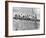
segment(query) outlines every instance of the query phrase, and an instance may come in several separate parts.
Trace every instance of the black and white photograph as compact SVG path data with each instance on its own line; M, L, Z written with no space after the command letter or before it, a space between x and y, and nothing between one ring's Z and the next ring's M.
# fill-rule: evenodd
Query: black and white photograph
M13 7L13 29L14 31L21 30L36 30L40 28L39 25L40 27L40 9L38 8L34 8L22 7Z
M45 3L41 3L33 2L29 2L15 1L6 1L5 4L6 2L5 9L5 15L6 15L5 19L6 19L5 23L5 27L6 29L5 30L6 34L4 35L13 37L22 36L31 36L40 35L44 35L45 33L45 18L44 20L45 16L44 17L45 13Z

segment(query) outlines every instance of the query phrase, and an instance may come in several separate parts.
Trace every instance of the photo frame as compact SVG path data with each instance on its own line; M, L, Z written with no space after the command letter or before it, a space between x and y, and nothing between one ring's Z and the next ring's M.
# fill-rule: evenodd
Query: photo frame
M32 36L41 35L45 35L45 3L35 2L31 2L17 1L5 1L5 36L8 37L14 37L27 36Z

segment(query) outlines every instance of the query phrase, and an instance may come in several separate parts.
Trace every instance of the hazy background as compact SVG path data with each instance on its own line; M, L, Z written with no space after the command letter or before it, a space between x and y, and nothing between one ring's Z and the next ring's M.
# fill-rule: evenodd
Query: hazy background
M13 7L13 16L15 16L15 14L22 15L20 14L25 15L33 15L33 17L36 13L38 19L40 19L40 8L30 8L26 7L28 8L24 7Z

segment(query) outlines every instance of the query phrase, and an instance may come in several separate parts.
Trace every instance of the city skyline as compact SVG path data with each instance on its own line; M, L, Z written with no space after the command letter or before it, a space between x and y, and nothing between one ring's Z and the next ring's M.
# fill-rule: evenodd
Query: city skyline
M13 13L15 17L15 14L22 16L30 16L31 17L36 15L39 20L40 18L40 9L38 8L29 8L25 7L27 8L23 7L13 7Z

